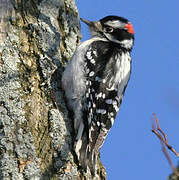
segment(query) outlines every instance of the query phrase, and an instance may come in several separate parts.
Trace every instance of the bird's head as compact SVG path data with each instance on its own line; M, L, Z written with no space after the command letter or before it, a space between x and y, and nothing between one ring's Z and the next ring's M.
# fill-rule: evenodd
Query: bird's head
M132 24L126 19L122 17L116 16L108 16L103 18L98 21L89 21L85 19L81 18L82 21L87 24L91 32L92 36L97 36L105 38L109 41L116 43L127 49L131 49L133 45L134 35L134 30Z

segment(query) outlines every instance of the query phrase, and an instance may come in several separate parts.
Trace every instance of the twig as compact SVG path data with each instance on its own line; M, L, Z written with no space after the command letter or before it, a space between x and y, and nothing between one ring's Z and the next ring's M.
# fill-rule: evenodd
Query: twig
M174 173L178 176L179 176L179 172L177 170L174 166L168 153L166 149L166 147L170 150L178 157L179 157L179 153L177 152L176 151L172 146L168 144L167 135L168 134L164 133L164 131L160 128L159 121L155 113L153 115L154 117L152 119L152 132L158 137L160 141L162 146L162 150L168 162ZM157 124L157 128L156 130L156 126Z
M175 174L178 176L179 176L179 172L177 170L174 166L168 153L166 149L166 148L165 144L161 141L162 146L162 150L170 166L174 173Z
M20 173L23 173L25 167L32 162L33 162L33 160L29 160L25 161L21 158L19 158L19 165Z

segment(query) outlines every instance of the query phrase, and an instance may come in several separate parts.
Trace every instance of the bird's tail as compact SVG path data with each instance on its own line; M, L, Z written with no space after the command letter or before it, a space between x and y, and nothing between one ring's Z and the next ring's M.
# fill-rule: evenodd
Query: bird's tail
M89 143L87 139L87 137L86 139L84 135L81 140L80 138L76 143L75 142L74 148L79 161L79 163L85 171L86 173L87 171L87 167L89 167L90 171L93 177L94 176L95 176L97 155L95 151L93 151L95 150L90 148Z
M98 130L90 131L89 133L91 138L92 137L94 138L90 139L86 137L88 137L85 132L81 131L81 132L80 136L76 136L81 138L77 138L76 142L74 146L75 146L74 148L78 158L80 164L85 171L87 171L87 168L88 166L91 172L92 176L95 176L96 170L96 164L99 151L103 143L105 138L106 138L108 132L109 131L104 128L101 128L99 134L98 132L98 136L96 136L96 131Z

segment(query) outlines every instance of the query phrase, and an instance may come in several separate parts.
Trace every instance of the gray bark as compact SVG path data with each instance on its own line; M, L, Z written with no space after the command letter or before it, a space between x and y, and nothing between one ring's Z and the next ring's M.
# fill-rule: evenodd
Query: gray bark
M168 180L179 180L179 178L178 174L172 173L168 178ZM177 170L179 173L179 166L178 164Z
M34 179L61 179L59 180L91 179L90 173L84 173L78 168L78 164L73 151L73 122L67 109L64 94L62 90L60 81L65 62L69 60L81 38L78 12L74 0L0 0L0 91L0 179L7 180L11 179L15 180ZM105 170L99 160L98 165L98 173L94 179L106 179L105 174Z

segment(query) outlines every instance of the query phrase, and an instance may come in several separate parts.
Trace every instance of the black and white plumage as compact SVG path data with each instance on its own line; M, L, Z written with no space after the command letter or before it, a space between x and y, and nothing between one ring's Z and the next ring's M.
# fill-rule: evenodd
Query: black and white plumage
M82 43L76 50L71 60L64 71L62 78L62 84L70 107L74 113L74 126L76 137L74 144L74 149L77 155L80 165L85 169L89 167L93 175L95 174L95 166L97 157L100 149L113 123L120 106L131 72L131 58L130 53L133 45L134 37L134 33L132 25L127 19L116 16L108 16L98 21L89 21L84 19L80 19L89 26L92 36L90 39Z

